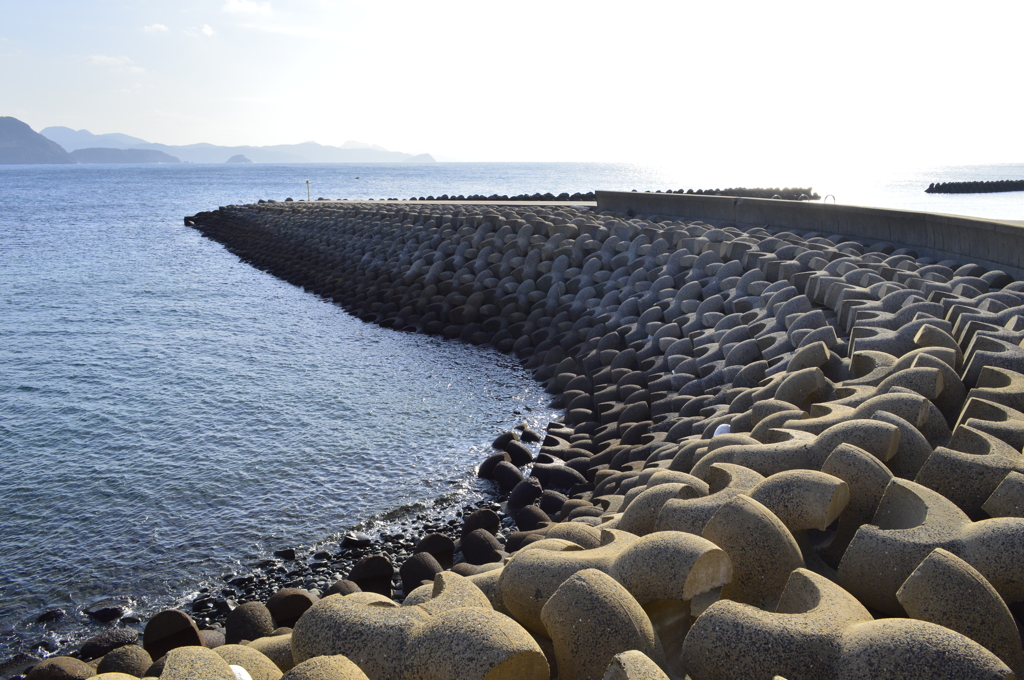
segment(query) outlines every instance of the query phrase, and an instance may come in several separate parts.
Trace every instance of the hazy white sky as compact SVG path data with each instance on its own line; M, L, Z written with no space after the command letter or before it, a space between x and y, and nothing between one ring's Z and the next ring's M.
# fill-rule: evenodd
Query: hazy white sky
M338 145L351 138L402 151L485 161L625 161L641 163L708 163L746 167L997 162L1024 161L1021 98L1023 1L959 2L795 2L660 1L314 0L0 0L0 114L18 117L37 130L52 125L125 133L162 143L270 144L312 141Z

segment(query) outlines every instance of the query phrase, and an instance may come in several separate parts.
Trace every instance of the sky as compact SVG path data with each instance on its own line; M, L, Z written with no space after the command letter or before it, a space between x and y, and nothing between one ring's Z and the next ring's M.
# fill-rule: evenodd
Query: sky
M394 150L468 161L589 161L651 164L704 163L721 167L840 167L1017 162L1024 160L1020 81L1024 59L1019 32L1024 22L1024 1L755 2L707 1L443 0L89 0L0 0L0 115L16 116L38 130L55 124L98 133L119 132L166 144L266 145L312 141L336 146L353 139Z

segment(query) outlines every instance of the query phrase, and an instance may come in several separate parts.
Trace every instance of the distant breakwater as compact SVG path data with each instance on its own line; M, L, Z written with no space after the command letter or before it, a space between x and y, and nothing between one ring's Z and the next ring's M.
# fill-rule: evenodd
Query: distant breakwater
M991 181L975 181L932 183L925 189L925 193L948 194L991 193L1024 191L1024 180L993 180Z
M423 540L399 569L406 607L393 607L395 567L384 555L366 555L324 597L290 590L236 609L226 621L226 640L249 639L283 671L343 654L369 679L430 677L547 680L557 664L558 677L691 678L741 677L834 678L1010 678L1024 663L1013 613L1024 600L1024 466L1018 445L1024 426L1024 354L1019 349L1024 287L1005 272L951 259L936 261L893 243L853 241L839 234L724 225L569 207L296 202L224 207L184 220L247 262L341 305L367 322L494 346L519 357L568 410L564 422L551 422L536 457L512 432L498 438L478 474L497 483L503 504L465 517L456 542ZM154 616L143 639L153 658L169 649L168 618L192 650L168 655L164 674L176 679L191 655L220 663L199 647L212 645L181 612ZM497 523L511 520L519 531L499 533Z
M595 193L591 191L583 193L577 192L573 193L563 192L557 195L548 192L544 193L505 195L492 194L450 195L446 194L409 197L408 201L495 202L503 202L508 201L538 203L547 202L590 202L596 199ZM811 188L790 188L750 188L658 190L654 193L698 195L703 196L719 196L749 198L778 199L798 201L820 200L821 196ZM406 200L390 197L380 200L393 201ZM331 200L320 196L317 201L326 201ZM276 202L260 200L259 203ZM290 198L285 202L291 202Z
M663 193L692 195L719 196L745 198L780 199L787 200L802 201L818 200L822 197L811 188L747 188L742 187L738 188L716 189L700 189L696 190L690 189L669 190Z

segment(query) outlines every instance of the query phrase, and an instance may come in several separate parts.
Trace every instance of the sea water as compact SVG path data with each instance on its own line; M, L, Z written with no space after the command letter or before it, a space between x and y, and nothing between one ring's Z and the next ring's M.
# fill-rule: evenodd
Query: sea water
M0 660L19 650L41 653L74 643L92 630L80 608L102 598L125 595L138 616L178 604L202 583L286 546L308 546L329 540L353 525L404 506L415 508L441 497L454 504L485 491L471 474L497 433L524 421L539 428L558 414L541 388L517 362L495 351L366 325L311 294L239 262L237 258L184 225L181 217L226 204L305 197L308 178L312 198L382 199L432 195L584 192L596 189L645 190L739 186L745 178L702 177L699 171L604 164L269 165L180 165L0 166L0 596ZM928 182L1024 177L1024 166L938 169L886 179L821 186L801 178L779 178L770 186L809 185L844 202L1024 220L1023 194L934 196L922 193ZM59 606L71 617L55 630L34 623L37 614Z

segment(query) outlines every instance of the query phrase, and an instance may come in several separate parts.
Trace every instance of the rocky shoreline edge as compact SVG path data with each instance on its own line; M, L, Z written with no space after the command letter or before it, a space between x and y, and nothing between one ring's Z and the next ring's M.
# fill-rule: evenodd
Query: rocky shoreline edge
M297 203L229 206L185 220L251 264L340 304L367 322L497 347L518 356L567 410L564 420L550 423L537 453L512 432L500 437L478 472L508 494L505 503L463 516L457 556L452 537L422 537L404 564L367 554L324 593L290 587L239 606L226 618L223 637L202 632L185 611L162 611L147 623L142 645L116 644L92 667L76 659L46 660L27 677L89 677L106 670L166 678L554 678L864 678L1011 678L1024 670L1019 624L1024 584L1024 283L976 264L926 258L894 243L858 243L838 234L737 227L571 207ZM394 602L396 569L407 596Z
M473 483L434 499L394 508L357 523L338 535L312 545L282 546L263 558L243 561L248 567L231 569L195 588L195 595L181 599L176 606L189 613L201 631L223 632L228 615L240 604L251 601L265 601L276 592L286 588L302 588L317 596L326 592L332 584L344 578L361 558L371 555L385 555L398 565L413 555L419 538L436 533L458 541L464 518L479 510L499 510L502 496L494 484ZM80 611L90 622L94 635L79 636L78 642L69 642L59 646L46 638L40 642L52 645L48 651L88 661L94 660L95 642L110 637L104 626L116 626L118 640L135 639L142 632L144 620L136 609L132 595L96 601ZM27 651L0 661L0 678L17 678L43 659ZM37 623L63 622L75 614L61 608L46 610L39 615ZM395 597L400 600L404 597L400 579L396 571L393 581ZM506 521L497 533L500 541L510 532L511 522ZM515 431L528 429L525 421Z

